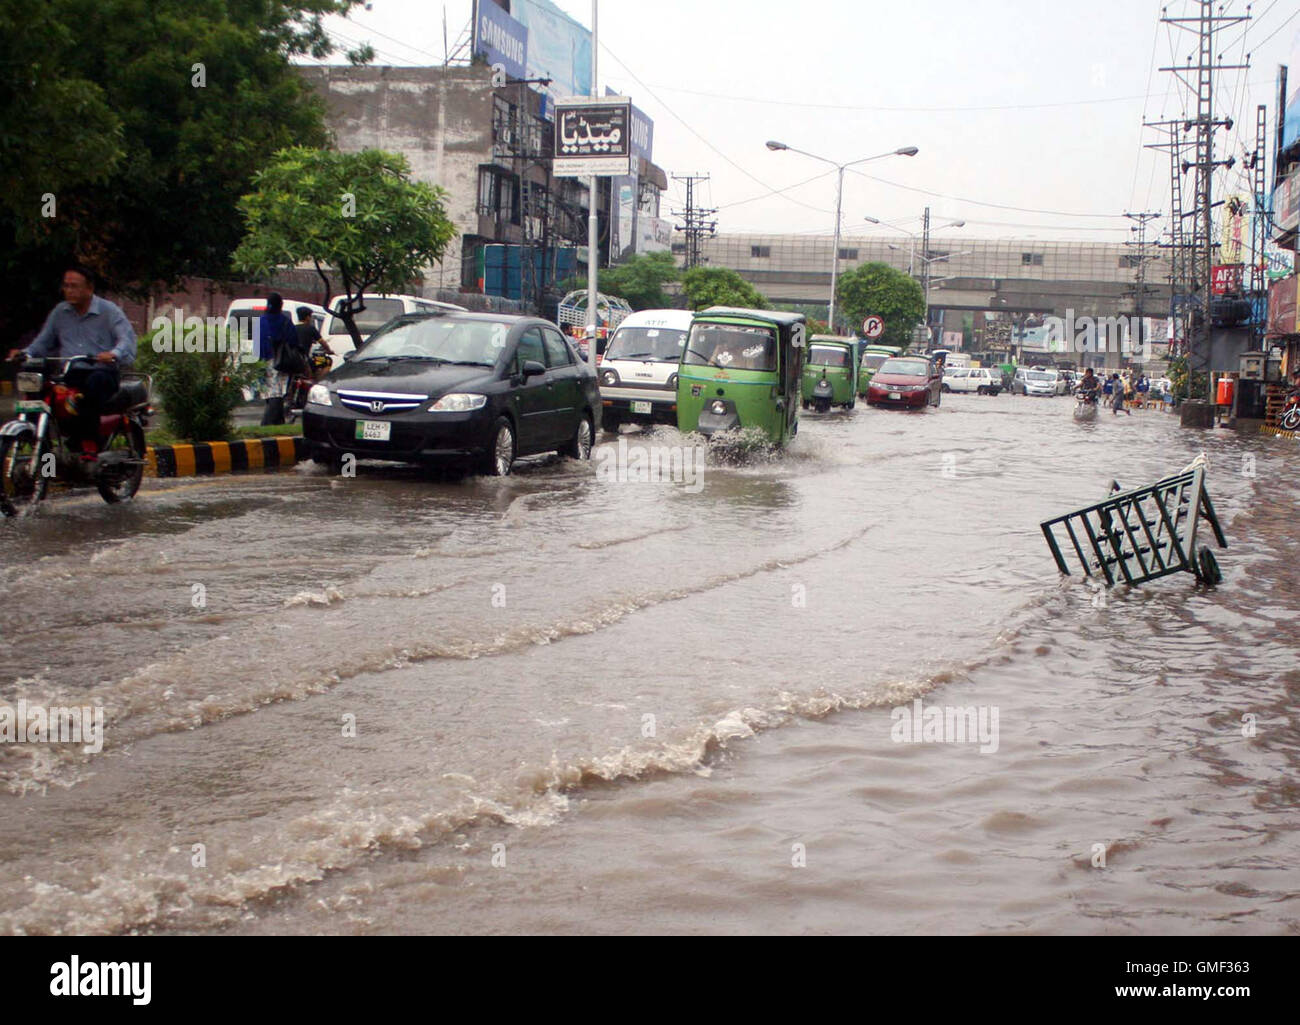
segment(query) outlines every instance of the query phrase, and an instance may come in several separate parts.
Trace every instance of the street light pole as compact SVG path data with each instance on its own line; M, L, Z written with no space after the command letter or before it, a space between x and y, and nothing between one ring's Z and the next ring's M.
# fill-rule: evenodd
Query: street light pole
M835 329L836 303L836 295L838 280L839 245L841 234L842 200L844 173L848 168L864 163L890 156L915 156L919 151L917 147L902 147L890 152L838 165L832 160L774 141L769 141L765 144L769 150L795 152L835 167L837 171L837 191L831 279L831 292L828 305L829 309L828 329L833 333Z
M845 166L839 166L838 171L838 177L831 283L831 288L829 304L828 329L829 333L833 335L837 334L835 325L838 275L838 266L841 234L842 196Z
M594 175L589 178L588 257L588 299L587 304L588 348L588 362L593 369L597 367L598 303L598 292L599 238L597 204L600 178ZM592 0L592 73L590 91L591 97L598 97L598 23L598 0Z

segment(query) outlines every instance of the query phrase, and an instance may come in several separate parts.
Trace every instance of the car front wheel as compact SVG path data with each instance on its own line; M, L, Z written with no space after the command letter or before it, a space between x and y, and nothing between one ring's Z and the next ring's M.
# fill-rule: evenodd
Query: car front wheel
M505 477L511 474L516 452L515 435L510 421L504 417L500 417L497 422L490 447L484 455L482 466L483 472L490 476Z

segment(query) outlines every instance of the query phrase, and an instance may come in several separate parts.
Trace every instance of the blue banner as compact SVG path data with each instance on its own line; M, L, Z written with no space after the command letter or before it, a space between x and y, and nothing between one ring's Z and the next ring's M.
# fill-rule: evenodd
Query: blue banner
M501 64L511 78L520 79L528 78L527 71L529 30L492 0L480 0L478 18L474 27L474 53L483 55L491 65Z
M527 78L550 78L553 82L546 91L558 99L590 96L592 76L592 39L590 31L567 15L549 0L512 0L511 8L515 19L528 30Z

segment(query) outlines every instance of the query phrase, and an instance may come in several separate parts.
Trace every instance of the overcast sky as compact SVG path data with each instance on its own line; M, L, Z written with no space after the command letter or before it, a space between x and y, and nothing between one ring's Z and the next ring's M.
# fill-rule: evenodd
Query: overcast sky
M655 162L670 174L709 173L703 198L717 208L720 231L831 232L834 220L835 171L801 155L767 151L764 141L775 139L841 163L907 146L920 147L917 157L890 156L859 168L879 180L846 174L843 223L847 234L892 233L865 222L867 215L916 231L927 203L937 218L965 219L968 232L984 237L1090 238L1123 242L1130 235L1125 210L1168 212L1168 156L1141 148L1158 137L1141 122L1182 115L1186 90L1156 67L1183 63L1195 50L1195 34L1158 24L1163 5L1176 17L1200 8L1190 0L905 0L805 0L796 4L771 0L600 0L599 84L624 92L655 121ZM1226 64L1239 64L1250 51L1252 70L1222 74L1215 110L1240 122L1234 132L1219 132L1220 156L1253 147L1257 103L1269 107L1271 152L1278 64L1300 65L1300 9L1295 0L1255 0L1252 22L1223 29L1218 42ZM375 0L348 20L330 19L329 27L342 46L366 39L376 48L378 65L442 63L445 21L452 48L469 28L470 0ZM590 26L591 0L556 0L563 10ZM685 192L675 183L665 198L664 215L681 206ZM1219 175L1249 195L1238 170ZM1227 0L1227 14L1245 14L1245 0Z

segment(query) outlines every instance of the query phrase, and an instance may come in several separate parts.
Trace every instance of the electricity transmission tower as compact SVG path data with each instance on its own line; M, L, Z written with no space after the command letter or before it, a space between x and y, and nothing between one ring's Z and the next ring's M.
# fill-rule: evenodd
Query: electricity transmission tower
M1209 370L1212 302L1213 244L1213 173L1217 166L1233 167L1235 160L1215 160L1214 140L1217 129L1232 129L1232 119L1216 119L1214 107L1214 85L1216 72L1247 69L1249 65L1226 65L1216 53L1216 38L1223 28L1248 21L1251 15L1230 15L1216 12L1213 0L1197 0L1199 13L1190 17L1163 17L1160 22L1195 34L1198 41L1194 64L1190 55L1184 65L1164 67L1160 71L1174 74L1195 99L1195 116L1185 122L1188 132L1195 131L1195 160L1182 162L1182 171L1196 170L1191 245L1191 272L1187 278L1200 293L1195 329L1189 332L1187 389L1190 399L1193 370Z
M695 205L695 185L709 180L708 175L682 176L673 175L673 180L684 182L686 187L686 211L674 211L673 216L683 218L684 224L675 228L684 233L686 250L685 257L685 269L689 270L702 264L702 243L705 238L711 238L716 233L717 221L709 219L718 213L716 209L700 208Z

